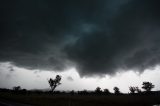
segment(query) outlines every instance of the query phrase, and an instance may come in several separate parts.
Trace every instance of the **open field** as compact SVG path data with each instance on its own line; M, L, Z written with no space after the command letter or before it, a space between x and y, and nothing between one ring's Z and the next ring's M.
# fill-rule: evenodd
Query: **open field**
M160 104L160 95L151 94L149 95L131 95L127 94L119 95L82 95L74 94L76 95L66 94L24 94L17 94L6 92L0 92L0 100L5 100L19 103L28 104L35 106L152 106L156 104Z

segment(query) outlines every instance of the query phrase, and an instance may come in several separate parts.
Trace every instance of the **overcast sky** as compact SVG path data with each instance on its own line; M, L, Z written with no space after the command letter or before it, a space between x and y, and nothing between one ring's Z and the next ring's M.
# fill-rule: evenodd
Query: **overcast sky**
M160 74L159 70L160 56L160 13L159 0L6 0L4 1L0 1L0 48L0 87L5 87L10 88L15 85L20 85L28 89L37 88L47 88L47 78L52 77L54 78L56 74L61 74L63 78L64 84L58 88L62 90L79 89L95 89L95 87L100 86L103 88L107 87L111 89L115 86L119 86L125 93L131 84L141 86L143 81L150 81L155 83L156 87L155 89L160 89L160 85L158 83Z

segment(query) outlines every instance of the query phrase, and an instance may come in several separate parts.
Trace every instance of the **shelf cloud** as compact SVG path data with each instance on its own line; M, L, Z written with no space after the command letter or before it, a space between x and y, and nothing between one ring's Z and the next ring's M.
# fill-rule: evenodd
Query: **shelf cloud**
M87 76L108 74L111 75L120 70L128 70L133 69L142 72L146 69L159 65L160 61L160 29L159 31L160 23L160 13L159 15L160 7L159 8L160 0L88 0L20 0L8 0L0 2L1 6L0 15L1 13L0 22L0 62L10 62L17 66L30 69L39 69L46 70L63 71L74 66L81 76Z

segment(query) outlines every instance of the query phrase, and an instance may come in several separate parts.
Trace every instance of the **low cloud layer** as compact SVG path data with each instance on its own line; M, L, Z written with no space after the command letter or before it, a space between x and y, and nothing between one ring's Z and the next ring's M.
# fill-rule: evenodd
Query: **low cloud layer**
M160 13L159 15L160 7L159 8L160 0L91 0L29 0L7 0L0 3L1 10L0 11L1 15L0 22L0 62L9 62L20 67L31 69L51 70L58 71L63 71L71 67L75 67L81 76L86 76L108 74L113 74L119 70L126 70L133 69L141 72L145 69L153 67L160 64L160 29L159 31L160 23Z
M74 79L70 76L68 76L67 79L69 81L74 81Z

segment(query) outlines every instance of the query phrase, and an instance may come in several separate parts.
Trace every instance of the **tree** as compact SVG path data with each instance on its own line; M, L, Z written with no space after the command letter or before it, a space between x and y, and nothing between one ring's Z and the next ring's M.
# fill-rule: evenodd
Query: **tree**
M103 92L102 91L100 87L97 87L95 91L95 93L99 94Z
M104 94L110 94L110 91L108 89L104 89L103 93L104 91Z
M15 91L17 91L21 90L21 87L20 86L17 86L13 87L14 92Z
M143 89L148 92L150 92L152 88L156 87L150 82L143 82L142 86L143 84L142 89Z
M136 91L137 93L141 93L141 89L138 88L140 87L136 87Z
M61 80L61 76L60 75L56 75L55 79L50 78L48 81L49 84L51 88L52 93L53 92L57 86L61 84L60 82Z
M73 90L69 92L71 93L69 94L74 95L75 93L75 91Z
M135 93L136 89L137 88L132 86L130 87L129 88L130 91L133 95Z
M120 94L120 91L118 87L114 87L113 89L115 94Z

